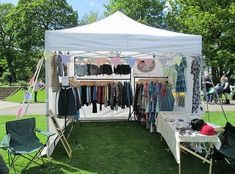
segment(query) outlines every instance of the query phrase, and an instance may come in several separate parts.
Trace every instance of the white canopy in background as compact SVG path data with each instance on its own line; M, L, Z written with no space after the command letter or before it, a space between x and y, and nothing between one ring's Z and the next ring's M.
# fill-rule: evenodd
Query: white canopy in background
M67 29L51 31L45 31L45 50L48 51L85 51L89 52L100 51L130 51L149 54L158 52L163 53L180 53L190 55L201 55L201 36L197 35L192 35L173 32L147 26L139 23L128 17L121 12L117 11L117 12L99 21L86 25Z

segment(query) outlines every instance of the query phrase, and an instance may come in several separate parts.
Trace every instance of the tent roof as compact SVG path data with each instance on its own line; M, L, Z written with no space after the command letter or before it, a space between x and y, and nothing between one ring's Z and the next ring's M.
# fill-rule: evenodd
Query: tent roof
M117 12L99 21L87 25L70 28L61 30L47 31L45 33L45 47L46 51L59 51L57 50L77 51L131 51L143 53L164 52L171 52L175 53L178 52L190 54L194 55L197 54L201 54L201 36L196 35L192 35L168 31L156 28L151 27L137 22L118 11Z

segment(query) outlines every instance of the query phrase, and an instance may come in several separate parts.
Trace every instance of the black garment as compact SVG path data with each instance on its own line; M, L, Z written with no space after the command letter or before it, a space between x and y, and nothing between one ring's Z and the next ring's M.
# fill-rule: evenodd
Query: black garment
M111 110L114 110L116 102L116 89L114 85L116 84L113 83L109 85L111 86L111 87L110 102L110 106Z
M141 84L137 84L136 87L135 96L134 94L134 99L133 110L136 111L138 110L138 106L137 105L139 93L141 89L139 88L141 88Z
M104 74L111 75L113 73L111 65L105 64L104 64L100 66L99 69L99 74Z
M130 83L124 82L123 92L122 103L122 108L129 107L132 105L133 101L133 94L132 89Z
M4 161L1 155L0 158L0 174L9 174L9 170Z
M93 65L91 64L89 68L89 75L97 75L98 73L98 66L97 65Z
M114 69L114 73L117 74L130 74L131 73L131 69L129 65L117 65L116 69L115 67Z
M75 86L75 88L73 88L75 95L76 104L76 108L78 111L81 107L80 103L82 102L79 101L79 97L77 89L78 90Z
M72 88L64 89L66 88L61 88L59 95L58 106L58 117L68 116L72 116L76 115L77 111L76 107L75 98Z
M210 88L213 87L213 86L210 79L209 78L205 78L205 82L206 92L209 92Z
M87 64L87 74L88 76L91 75L90 72L91 64Z
M87 105L88 107L87 96L87 92L86 88L88 87L85 86L81 86L81 91L80 96L81 94L81 98L82 102L81 100L82 106Z
M91 95L92 109L92 113L97 113L97 99L94 99L93 97L93 93L97 91L94 91L94 86L92 86L91 89Z
M116 85L118 85L117 89L118 87L118 95L116 96L117 104L117 105L121 107L122 105L123 89L123 86L121 82L120 82Z
M223 93L230 93L231 92L230 87L230 85L228 85L226 89L223 89ZM223 85L222 85L223 87L225 86Z

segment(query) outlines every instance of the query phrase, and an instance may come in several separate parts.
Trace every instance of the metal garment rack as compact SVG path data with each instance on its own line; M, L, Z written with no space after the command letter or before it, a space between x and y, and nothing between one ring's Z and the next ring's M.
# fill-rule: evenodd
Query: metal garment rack
M160 77L156 76L135 76L133 77L134 83L134 95L136 91L136 85L135 87L136 81L136 79L155 79L153 78L160 79L168 79L168 77L167 76L163 77L165 76ZM134 107L132 112L130 112L128 120L129 121L131 117L134 112Z
M134 81L134 93L135 91L135 87L136 79L155 79L153 78L160 79L168 79L167 75L166 77L162 76L163 77L153 76L135 76L133 77Z
M130 71L129 78L111 78L113 77L107 78L76 78L77 80L82 81L104 81L108 80L113 81L111 80L115 81L119 81L128 80L131 84L131 78L132 80L131 76L131 72ZM130 121L131 113L131 107L129 107L129 110L128 121Z

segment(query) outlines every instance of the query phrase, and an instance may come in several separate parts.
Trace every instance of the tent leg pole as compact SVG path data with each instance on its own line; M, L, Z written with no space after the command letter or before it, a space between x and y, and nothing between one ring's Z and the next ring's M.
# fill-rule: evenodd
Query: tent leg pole
M210 161L209 172L209 174L212 174L212 168L213 162L211 157Z
M181 174L181 148L179 148L179 161L178 168L179 170L178 171L179 173L177 174Z

